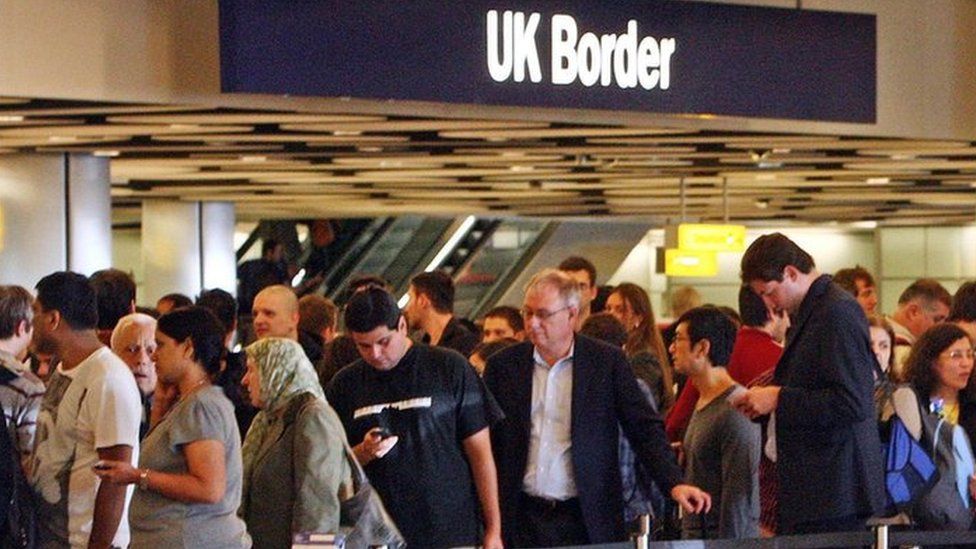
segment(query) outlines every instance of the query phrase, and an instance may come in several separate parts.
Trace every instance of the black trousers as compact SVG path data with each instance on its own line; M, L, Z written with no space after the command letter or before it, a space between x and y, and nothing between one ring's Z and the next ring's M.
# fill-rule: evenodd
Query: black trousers
M522 493L520 498L518 526L514 539L517 547L549 547L585 545L589 542L578 498L561 501L549 500Z

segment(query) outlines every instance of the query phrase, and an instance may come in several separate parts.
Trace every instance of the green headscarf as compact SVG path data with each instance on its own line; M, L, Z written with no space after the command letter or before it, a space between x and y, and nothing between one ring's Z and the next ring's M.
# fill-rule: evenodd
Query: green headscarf
M301 346L296 341L280 338L266 338L255 342L245 349L248 360L254 360L259 380L260 391L263 407L256 415L248 431L242 446L242 452L245 484L250 477L251 470L256 460L265 450L266 440L269 428L285 409L292 398L304 393L311 393L320 399L325 399L317 374Z

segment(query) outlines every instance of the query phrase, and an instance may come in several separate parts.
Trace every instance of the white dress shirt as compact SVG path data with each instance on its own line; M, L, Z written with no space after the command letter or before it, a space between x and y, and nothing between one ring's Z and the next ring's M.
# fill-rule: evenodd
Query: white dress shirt
M527 464L522 489L529 495L560 501L575 497L577 493L572 462L571 439L571 413L573 374L573 344L566 356L559 359L550 367L536 349L534 353L534 367L532 384L531 425Z

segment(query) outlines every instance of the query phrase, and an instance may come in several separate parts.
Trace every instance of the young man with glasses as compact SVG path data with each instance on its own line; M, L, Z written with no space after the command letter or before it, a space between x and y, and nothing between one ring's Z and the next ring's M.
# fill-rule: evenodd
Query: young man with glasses
M764 300L768 308L790 312L793 327L770 386L752 388L731 402L751 419L771 417L769 428L775 452L766 452L776 463L778 481L778 534L795 534L864 529L865 519L881 511L884 503L883 472L873 396L875 362L864 312L852 296L817 271L812 257L781 233L761 236L748 248L742 260L742 281Z
M552 269L540 272L528 283L521 311L529 340L496 353L489 359L484 380L507 416L492 427L492 440L498 472L503 534L508 547L541 547L625 541L623 499L618 456L618 434L621 428L637 455L637 459L662 489L691 514L710 508L710 496L694 486L682 484L682 474L667 443L661 421L639 389L623 351L574 332L581 304L579 284L565 273Z

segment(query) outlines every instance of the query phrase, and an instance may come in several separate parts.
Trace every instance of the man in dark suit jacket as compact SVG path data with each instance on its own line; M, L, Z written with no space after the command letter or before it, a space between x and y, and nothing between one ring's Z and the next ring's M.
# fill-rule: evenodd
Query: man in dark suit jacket
M784 235L778 233L762 236L747 249L742 261L742 280L772 308L785 310L792 315L792 326L771 386L751 389L734 404L753 419L773 413L775 428L776 467L779 480L778 503L778 535L864 529L865 519L881 511L884 502L883 469L873 398L873 360L866 318L858 303L826 275L819 275L812 258Z
M535 547L624 541L623 508L618 457L618 431L622 428L641 463L665 493L669 493L688 513L710 508L710 496L697 488L681 483L682 475L667 444L660 419L643 396L622 351L573 332L580 305L579 286L570 276L552 269L537 274L528 285L522 311L529 340L494 354L488 362L484 380L504 411L507 418L492 427L492 445L498 473L503 535L508 547Z

